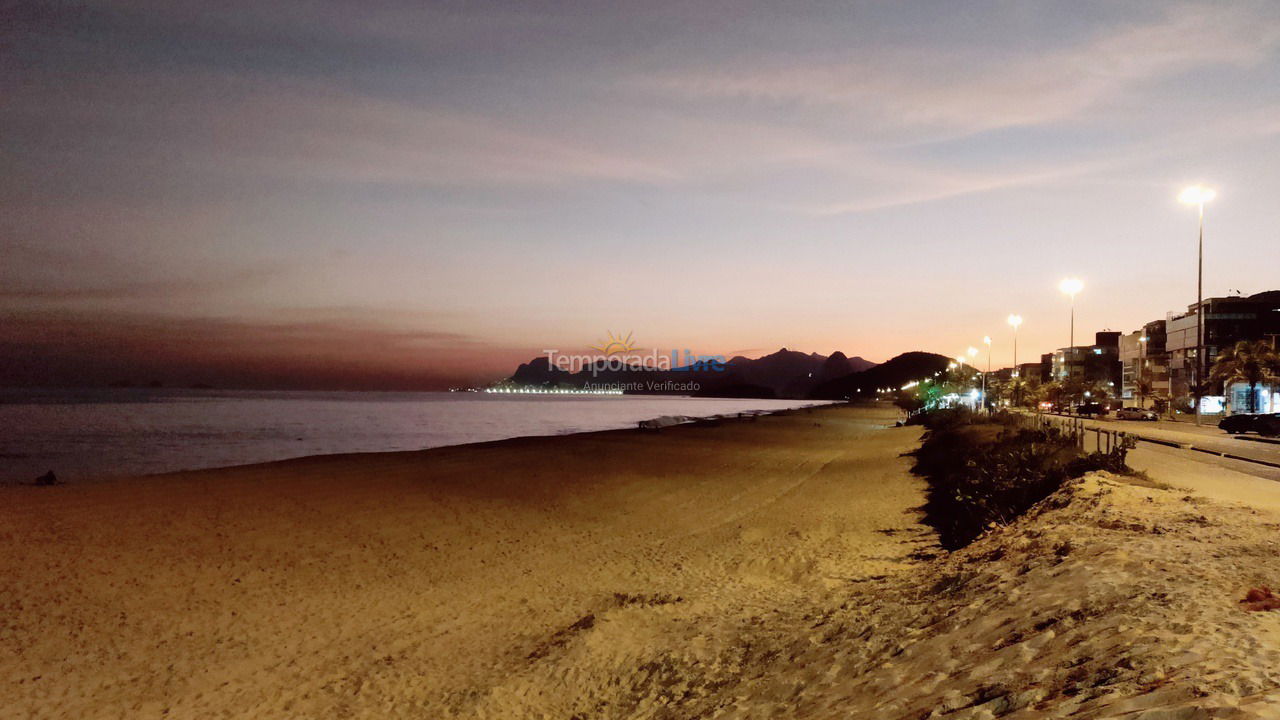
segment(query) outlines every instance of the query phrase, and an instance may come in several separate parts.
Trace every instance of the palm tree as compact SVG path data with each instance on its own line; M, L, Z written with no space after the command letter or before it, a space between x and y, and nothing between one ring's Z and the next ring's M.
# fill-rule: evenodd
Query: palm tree
M1153 391L1153 384L1150 378L1144 373L1135 382L1135 390L1140 402L1140 407L1145 408L1145 400L1150 397Z
M1237 381L1247 382L1249 386L1249 412L1256 412L1257 386L1263 382L1272 374L1280 374L1280 354L1268 343L1261 341L1241 341L1220 353L1214 364L1210 374L1211 381L1227 384Z

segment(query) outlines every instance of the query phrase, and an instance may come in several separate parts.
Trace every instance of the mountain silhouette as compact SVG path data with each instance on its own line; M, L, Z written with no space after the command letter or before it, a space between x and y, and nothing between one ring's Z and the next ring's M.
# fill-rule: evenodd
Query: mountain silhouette
M901 354L882 364L820 383L812 388L809 397L817 399L851 399L859 397L874 397L878 388L898 388L910 382L922 380L946 369L952 359L938 354L918 351Z
M609 370L603 367L603 358L594 375L589 368L575 373L566 372L550 365L547 357L539 357L520 365L509 379L509 383L525 387L560 387L581 388L589 384L594 386L618 383L659 386L652 390L628 390L640 394L694 394L707 397L748 397L807 398L818 385L850 374L874 368L876 364L859 357L849 357L838 351L829 356L813 353L805 353L782 348L776 352L754 359L736 356L725 363L721 370L689 368L664 371L630 368L623 370ZM670 383L686 389L690 383L695 383L699 389L662 390L663 383Z

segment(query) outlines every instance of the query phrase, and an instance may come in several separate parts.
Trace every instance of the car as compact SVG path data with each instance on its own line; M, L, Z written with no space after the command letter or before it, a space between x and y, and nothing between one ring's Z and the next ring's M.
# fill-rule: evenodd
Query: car
M1243 413L1238 413L1223 418L1218 424L1219 428L1230 434L1240 434L1254 430L1257 420L1259 416L1255 414Z
M1107 414L1106 408L1101 404L1094 402L1084 403L1075 407L1075 414L1083 416L1103 416Z
M1262 414L1238 413L1222 419L1219 423L1219 428L1230 434L1242 434L1248 432L1254 432L1266 436L1280 436L1280 413Z
M1124 407L1117 410L1115 414L1117 420L1129 420L1152 421L1158 420L1158 414L1154 411L1149 409L1132 407Z

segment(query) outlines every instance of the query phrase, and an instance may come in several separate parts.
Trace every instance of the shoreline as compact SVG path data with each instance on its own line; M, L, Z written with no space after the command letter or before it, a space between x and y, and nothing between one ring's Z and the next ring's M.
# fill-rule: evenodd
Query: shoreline
M335 422L334 411L348 416L346 407L330 408L317 433L294 435L263 437L264 422L246 421L250 440L242 438L221 444L206 441L211 428L158 426L150 430L154 437L133 436L134 430L126 426L117 429L126 452L108 451L107 470L85 469L93 460L81 454L35 461L46 454L14 440L0 447L0 460L8 458L12 467L1 466L0 487L27 485L50 469L61 481L73 484L107 482L133 477L203 471L317 457L390 452L410 452L487 443L519 438L548 438L649 427L653 429L680 424L716 421L744 414L761 415L842 404L824 400L770 400L765 402L791 404L787 407L750 407L726 411L725 403L754 405L763 401L750 398L731 399L660 396L662 400L709 403L705 414L661 414L688 407L648 407L653 414L622 413L623 417L586 415L577 424L550 411L532 423L517 424L494 432L491 425L502 420L489 414L447 412L439 416L397 416L372 430L351 428L365 442L337 441ZM632 396L628 398L567 398L532 396L525 398L489 398L485 405L495 402L652 401L656 396ZM191 434L197 444L195 466L175 467L173 443ZM352 399L347 392L341 400L321 396L296 400L326 403L364 402L366 398ZM289 426L306 420L291 409L271 420ZM52 436L26 438L38 448L61 436L56 429ZM391 407L415 405L416 399L391 400ZM363 445L368 449L321 449L333 445ZM85 440L71 434L62 441L73 446ZM84 403L47 403L51 407L79 407ZM426 421L428 430L414 432L415 424ZM219 415L222 426L228 421L225 412ZM292 449L290 439L297 439L299 447ZM234 436L241 431L223 428ZM457 394L434 393L444 398ZM194 415L186 423L200 422ZM102 443L102 438L94 437L91 442ZM258 400L262 398L234 398L238 400ZM453 405L444 399L432 401Z

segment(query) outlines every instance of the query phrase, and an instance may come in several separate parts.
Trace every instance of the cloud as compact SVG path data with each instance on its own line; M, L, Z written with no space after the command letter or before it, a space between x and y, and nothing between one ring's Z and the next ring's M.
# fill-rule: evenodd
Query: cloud
M27 385L101 384L121 380L146 383L155 378L169 384L205 383L227 387L321 388L375 390L426 390L502 378L536 351L490 343L463 333L388 323L372 312L312 309L298 313L282 313L278 319L239 319L110 313L98 311L62 311L0 312L0 384ZM391 313L393 320L404 321L407 314Z
M151 161L169 168L179 162L187 173L232 175L270 181L404 184L431 187L479 185L553 186L574 181L658 182L672 178L670 169L616 145L594 141L567 123L556 129L542 129L506 113L458 110L426 99L396 99L363 94L302 78L281 79L262 75L232 75L203 70L176 70L96 74L74 78L45 78L17 87L8 121L40 137L61 130L61 140L50 148L65 164L77 164L109 153L127 168Z
M1156 20L1100 31L1081 43L1056 50L1039 44L1024 52L975 44L941 50L925 47L864 44L836 56L776 55L762 52L759 60L717 68L682 68L632 79L636 86L671 93L687 99L736 99L744 101L797 103L811 108L836 108L848 114L855 130L871 138L899 136L936 139L1005 127L1054 122L1078 115L1149 81L1209 65L1253 66L1268 60L1280 44L1280 23L1259 22L1257 8L1180 4Z
M45 303L128 300L172 300L176 298L195 297L232 292L262 283L283 273L278 269L261 268L232 273L214 273L212 277L184 278L128 282L114 285L102 285L100 280L91 284L68 284L63 280L57 284L51 283L37 287L22 287L22 280L13 281L0 288L0 300L17 301L41 301Z

